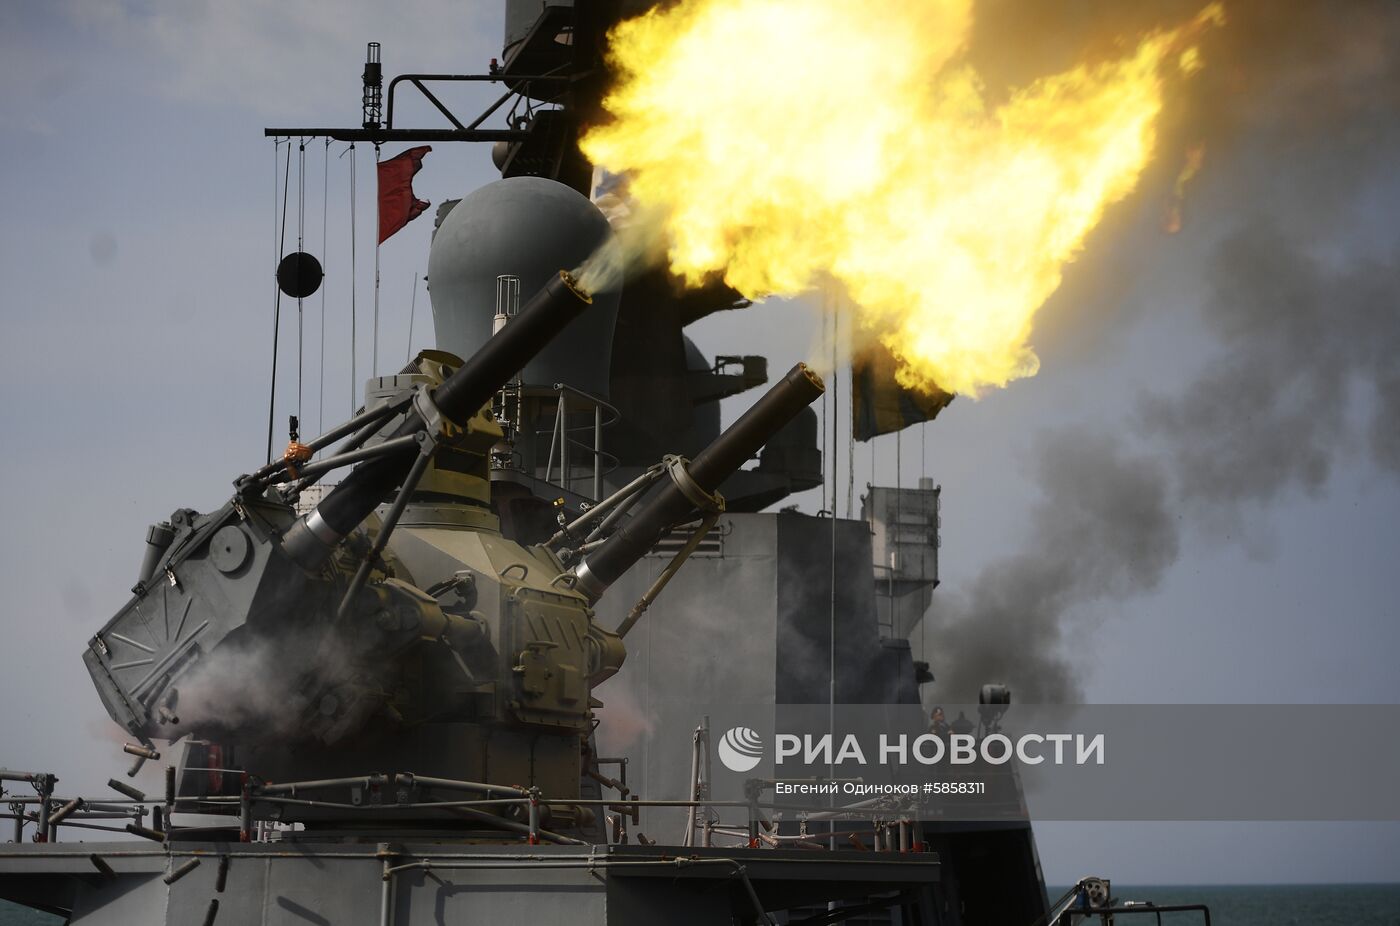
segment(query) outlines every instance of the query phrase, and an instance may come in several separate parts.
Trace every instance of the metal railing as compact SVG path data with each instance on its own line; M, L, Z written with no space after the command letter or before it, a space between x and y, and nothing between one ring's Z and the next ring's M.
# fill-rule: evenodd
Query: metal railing
M572 493L575 480L572 453L579 452L592 459L592 496L596 501L603 496L603 476L618 464L617 458L602 449L602 430L616 423L621 417L617 409L602 399L563 383L555 383L551 391L526 388L521 392L524 398L548 398L551 394L556 398L552 431L535 431L537 439L549 434L549 447L543 477L546 482L554 482ZM580 425L570 424L570 415L592 412L591 419ZM572 436L581 432L591 436L591 441L581 441ZM555 482L554 471L556 458L559 463L559 477Z

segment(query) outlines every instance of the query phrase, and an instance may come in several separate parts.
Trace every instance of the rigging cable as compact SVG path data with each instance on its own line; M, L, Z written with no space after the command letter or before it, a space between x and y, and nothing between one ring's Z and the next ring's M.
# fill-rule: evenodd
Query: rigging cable
M416 296L418 280L418 275L416 270L413 275L413 285L411 298L410 319L408 334L408 342L406 348L406 365L412 362L412 355L413 333L416 310Z
M297 374L297 415L299 423L303 413L304 345L304 331L303 296L297 295L297 347L298 351ZM305 137L299 138L298 167L299 207L298 216L298 253L304 253L305 199Z
M830 305L830 292L829 283L824 283L822 289L820 324L821 337L818 356L824 356L826 339L829 335L828 324ZM825 448L826 442L828 414L829 392L824 390L821 399L821 420L819 440L819 447ZM818 516L825 507L827 500L827 478L831 461L826 460L824 453L821 461L822 473L821 497Z
M328 156L331 140L328 136L324 141L323 160L323 214L321 247L323 266L320 307L320 352L318 366L319 381L318 386L318 408L317 433L324 432L325 334L325 317L328 258L327 232L328 196L328 179L329 169Z
M847 448L848 479L847 483L846 512L848 520L853 517L855 449L854 424L855 416L854 393L855 380L854 361L854 350L852 346L850 367L852 380L851 393L852 402L850 420L848 421ZM851 318L847 316L847 336L851 338Z
M919 657L921 661L928 662L925 643L926 643L927 606L919 616ZM920 474L922 478L927 475L927 429L928 421L924 420L921 424L921 457ZM938 529L937 521L938 516L936 501L933 515L934 525L933 537L935 556L937 555ZM925 569L926 557L920 556L920 576L921 582L927 582L927 577ZM923 489L923 481L921 477L919 487Z
M279 164L281 140L274 136L274 154L273 161L274 171L273 194L272 200L273 206L273 219L270 238L273 250L273 260L272 264L275 269L279 262L278 227L279 218L278 207L279 185ZM274 337L272 379L275 392L276 362L276 334L277 328L276 305L278 284L274 271ZM270 436L268 452L270 463Z
M350 414L353 418L358 394L356 368L357 340L356 283L356 163L355 144L351 142L348 149L350 156L351 263L351 338L352 342L351 357L351 393Z
M833 292L832 297L832 522L832 532L836 531L836 500L841 472L841 457L836 451L837 436L841 429L841 405L840 368L836 363L837 344L840 337L840 307ZM822 453L826 453L826 447L822 447Z
M870 469L871 473L870 480L867 484L867 489L871 488L876 482L876 447L877 435L873 435L869 438L870 454ZM871 515L870 518L873 531L873 503L870 508Z
M379 253L380 240L378 236L379 216L379 199L377 194L375 198L376 210L376 238L374 272L373 320L371 376L377 375L377 358L379 334L379 296L380 284ZM375 142L376 185L378 178L378 170L380 159L380 145Z
M267 463L272 461L273 427L275 404L280 316L281 287L276 282L274 273L275 296L274 301L274 331L272 357L272 371L269 401L267 447ZM277 261L280 262L285 245L287 195L289 186L291 145L288 137L287 144L286 166L283 177L282 208Z
M836 695L836 580L837 536L836 525L837 459L833 452L830 461L832 493L830 515L829 609L829 682L828 733L834 737L834 710ZM824 287L823 338L830 337L833 362L831 373L831 439L834 448L836 440L837 418L839 404L836 400L836 373L834 360L836 349L835 306L829 279ZM825 503L826 441L826 415L827 399L823 392L823 503ZM834 815L829 822L829 849L836 849L836 821ZM828 778L834 779L834 760L828 764ZM832 795L828 806L834 806L836 798Z

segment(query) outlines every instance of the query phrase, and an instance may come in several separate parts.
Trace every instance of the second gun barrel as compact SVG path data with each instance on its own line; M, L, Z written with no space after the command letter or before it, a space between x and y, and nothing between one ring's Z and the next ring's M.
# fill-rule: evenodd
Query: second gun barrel
M689 463L689 476L704 493L713 493L721 483L751 458L786 424L824 392L824 385L818 375L804 364L798 363L757 402ZM576 568L577 588L592 600L597 600L611 583L649 551L664 534L687 517L696 506L674 481L664 481L635 515Z

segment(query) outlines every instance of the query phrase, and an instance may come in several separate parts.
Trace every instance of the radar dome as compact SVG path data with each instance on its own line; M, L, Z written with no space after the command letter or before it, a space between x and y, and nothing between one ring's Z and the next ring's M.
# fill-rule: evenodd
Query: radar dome
M574 269L612 234L607 220L594 204L571 187L549 179L534 177L511 177L488 184L462 199L443 219L434 237L430 252L428 278L438 348L468 358L490 337L497 308L497 278L510 275L519 279L519 302L521 307L559 271ZM619 299L618 291L594 294L594 305L572 322L522 371L522 382L533 385L567 384L598 397L607 399L613 334Z

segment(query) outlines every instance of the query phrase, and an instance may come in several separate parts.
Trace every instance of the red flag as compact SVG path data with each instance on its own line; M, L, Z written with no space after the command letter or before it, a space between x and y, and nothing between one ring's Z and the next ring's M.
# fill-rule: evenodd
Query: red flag
M378 164L379 243L383 242L428 208L429 202L417 199L412 189L412 178L421 169L423 156L431 150L431 146L419 146L407 150Z

